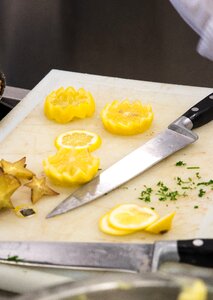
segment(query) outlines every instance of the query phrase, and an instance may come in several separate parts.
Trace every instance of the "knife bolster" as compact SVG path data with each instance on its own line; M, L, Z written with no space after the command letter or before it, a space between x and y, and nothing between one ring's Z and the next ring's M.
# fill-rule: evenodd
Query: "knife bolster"
M191 138L195 141L198 139L198 135L190 130L193 128L193 124L191 120L188 118L184 116L182 116L176 120L168 126L168 128L183 135L187 136Z
M180 260L180 258L178 252L177 242L175 241L159 241L161 242L156 242L154 246L153 257L151 269L152 269L152 272L156 272L159 268L162 263L167 262L179 262Z

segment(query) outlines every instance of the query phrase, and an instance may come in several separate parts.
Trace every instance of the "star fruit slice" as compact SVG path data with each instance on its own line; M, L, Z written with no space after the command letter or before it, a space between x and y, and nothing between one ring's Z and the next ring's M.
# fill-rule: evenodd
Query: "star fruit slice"
M32 180L24 185L28 187L31 189L31 199L32 203L36 203L39 200L44 196L51 196L58 195L59 193L53 190L48 186L46 182L46 178L44 177L39 178L35 176L33 176Z
M21 184L19 180L15 177L12 175L6 174L2 174L4 173L0 172L0 209L5 208L13 208L13 205L11 201L11 197L14 192L18 189Z
M23 157L23 158L15 162L10 162L3 159L1 161L1 165L3 172L7 174L12 175L20 179L32 179L32 178L34 175L34 173L28 169L26 167L26 157Z

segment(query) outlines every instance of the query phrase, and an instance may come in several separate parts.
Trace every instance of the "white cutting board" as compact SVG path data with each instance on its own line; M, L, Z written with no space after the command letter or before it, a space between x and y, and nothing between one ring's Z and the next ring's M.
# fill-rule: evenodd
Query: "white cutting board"
M212 92L212 89L114 78L55 70L52 70L0 123L0 157L14 162L26 155L28 167L39 175L43 174L42 162L49 154L55 153L54 140L57 135L70 129L84 129L96 132L102 137L102 147L93 153L100 158L101 166L103 170L162 131L173 121L196 103ZM213 142L211 135L213 128L212 122L196 130L200 139L194 144L180 151L129 182L122 187L97 200L64 215L50 219L45 219L46 215L67 196L72 192L73 188L67 189L51 186L61 194L59 196L42 198L35 206L37 213L33 218L19 218L11 211L0 212L0 240L67 241L114 242L135 242L139 243L152 242L156 240L183 239L197 237L213 237L213 223L209 212L212 208L213 192L202 198L197 197L197 193L192 193L189 197L180 199L174 202L170 201L163 202L155 201L147 205L138 199L144 185L152 187L160 180L171 187L175 186L173 178L180 175L183 179L195 174L195 170L188 170L176 167L175 163L181 159L191 166L201 166L199 171L204 181L212 178L213 155ZM125 202L136 203L153 207L161 216L175 210L176 214L172 230L164 235L157 236L143 233L137 233L123 237L113 237L101 233L98 228L98 221L101 216L114 206ZM128 137L112 135L104 129L100 118L100 112L106 103L116 99L121 100L126 98L133 100L138 99L145 103L151 104L155 115L151 129L143 134ZM82 120L75 120L68 124L62 125L47 120L43 112L43 105L45 97L52 91L62 86L73 86L77 88L83 87L92 93L96 102L96 111L93 117ZM14 194L12 199L15 206L24 203L30 203L30 192L26 187ZM194 205L199 205L199 209L194 209Z

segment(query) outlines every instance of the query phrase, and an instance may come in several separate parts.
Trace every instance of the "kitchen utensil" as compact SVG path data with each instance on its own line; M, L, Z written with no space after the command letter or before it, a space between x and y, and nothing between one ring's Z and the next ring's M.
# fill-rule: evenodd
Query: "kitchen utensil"
M207 123L213 119L213 93L212 93L191 108L184 114L168 126L166 130L126 156L103 172L88 183L84 185L68 197L46 216L48 219L57 215L63 214L73 209L88 203L113 190L127 181L143 172L160 161L179 150L196 141L198 138L197 134L191 131L191 130L199 127Z
M87 243L45 242L0 242L0 262L10 264L14 264L28 266L51 267L59 268L84 269L94 269L133 272L156 271L163 262L170 261L174 261L207 267L213 267L213 239L195 239L193 240L171 241L162 241L151 244L141 244L97 243Z

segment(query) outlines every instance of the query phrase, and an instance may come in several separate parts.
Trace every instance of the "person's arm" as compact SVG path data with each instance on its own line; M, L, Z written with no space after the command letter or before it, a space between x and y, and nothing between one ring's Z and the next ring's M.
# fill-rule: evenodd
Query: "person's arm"
M171 3L175 8L184 20L191 26L194 31L196 31L200 38L197 48L198 53L203 56L213 61L213 0L170 0Z

